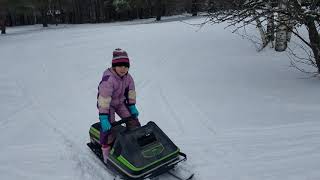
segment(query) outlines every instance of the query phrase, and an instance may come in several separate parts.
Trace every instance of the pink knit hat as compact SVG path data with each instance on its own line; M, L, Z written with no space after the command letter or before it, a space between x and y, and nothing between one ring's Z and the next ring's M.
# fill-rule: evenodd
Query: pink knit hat
M113 51L112 67L120 66L124 66L129 68L130 66L130 64L127 52L119 48L118 48Z

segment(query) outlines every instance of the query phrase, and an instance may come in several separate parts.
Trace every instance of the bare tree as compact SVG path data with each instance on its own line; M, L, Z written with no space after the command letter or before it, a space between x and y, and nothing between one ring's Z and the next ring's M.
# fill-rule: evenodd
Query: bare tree
M156 7L156 20L158 21L162 20L161 19L163 8L163 4L162 0L156 0L155 9Z
M32 2L36 9L40 12L41 16L41 20L43 27L48 27L48 13L47 15L49 8L49 0L32 0Z
M0 24L1 34L6 34L6 26L8 22L9 19L10 21L10 11L14 11L19 13L23 15L20 16L23 23L21 24L25 24L26 19L27 19L25 15L26 14L31 10L29 9L33 7L28 5L30 5L30 3L29 1L17 0L0 0Z
M104 9L103 0L96 0L96 6L95 10L96 14L96 22L100 22L99 23L104 21L105 20L105 16Z
M238 0L239 1L233 0L234 5L233 8L225 9L221 11L217 10L211 12L208 21L203 23L211 22L214 23L228 22L229 23L228 27L236 27L234 31L235 32L241 28L250 25L255 25L259 30L262 44L261 49L265 48L270 42L272 45L275 40L275 45L274 47L276 51L285 51L291 38L291 34L296 36L312 50L313 54L308 60L314 65L317 69L318 74L320 74L320 41L319 36L320 14L320 4L319 0L267 0L269 1L261 0L248 0L244 1ZM301 34L299 27L304 26L308 29L309 40Z
M0 24L1 34L6 34L6 15L7 1L3 0L0 0Z
M197 16L198 12L198 5L199 7L197 0L192 0L192 4L191 9L192 16Z

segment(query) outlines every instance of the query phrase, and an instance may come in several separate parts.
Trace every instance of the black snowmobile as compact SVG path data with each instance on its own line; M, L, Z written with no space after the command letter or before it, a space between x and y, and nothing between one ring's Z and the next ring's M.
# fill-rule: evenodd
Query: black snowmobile
M100 141L99 142L100 134L100 121L92 125L89 131L90 141L87 145L104 164L107 168L115 177L115 179L135 180L150 179L156 179L159 175L167 173L176 178L181 180L192 179L195 174L188 172L179 172L178 164L187 159L187 155L179 151L180 150L158 126L153 122L149 122L145 125L141 127L133 129L129 129L125 127L125 123L131 120L133 118L126 118L111 124L112 126L111 130L117 133L114 143L109 154L107 163L104 163L103 160Z

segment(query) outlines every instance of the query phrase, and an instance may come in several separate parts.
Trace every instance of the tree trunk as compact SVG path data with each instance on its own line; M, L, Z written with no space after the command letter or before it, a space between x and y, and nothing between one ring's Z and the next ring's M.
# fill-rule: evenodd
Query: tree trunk
M41 12L42 18L42 23L43 27L48 27L47 17L46 10L42 10L42 14Z
M295 23L292 19L291 21L288 17L288 20L286 24L287 24L287 42L290 42L292 35L293 28L295 25Z
M269 41L267 40L265 31L259 18L257 16L256 18L257 28L258 28L260 33L262 44L261 50L265 47L266 47Z
M162 1L161 0L157 0L156 3L156 20L159 21L161 20L162 12Z
M279 52L285 51L287 48L287 33L288 31L286 23L287 21L287 16L282 13L280 13L278 19L279 17L278 22L279 22L277 27L276 38L275 46L275 50ZM283 10L284 12L287 8L287 1L289 0L280 0L279 5L279 9Z
M81 11L81 2L80 4L79 0L73 0L73 9L74 17L74 21L76 24L80 24L83 23L83 19Z
M286 25L282 24L280 24L277 29L276 35L275 50L279 52L285 51L287 47L287 29Z
M197 0L192 0L191 10L192 16L197 16L198 13L198 9Z
M311 48L315 59L315 61L319 75L320 73L320 37L315 24L314 18L310 16L308 16L306 20L306 24L308 31Z
M12 27L13 25L13 20L12 13L10 12L8 12L8 15L6 19L7 23L8 26Z
M99 22L99 23L104 21L105 19L104 13L103 2L101 0L97 0L97 4L96 13L97 17L95 18L97 18L97 22Z
M273 44L274 39L275 41L275 34L274 36L275 30L274 17L274 13L272 11L272 6L270 0L267 5L267 7L270 11L270 12L267 16L267 41L271 42L272 46Z
M6 11L2 9L1 8L0 6L0 26L1 34L6 34L6 12L5 14Z
M144 18L150 18L152 15L152 11L153 13L152 8L151 1L150 0L146 0L146 9L144 9L144 13L142 14L144 14Z
M2 34L6 34L6 29L5 20L6 19L2 18L0 19L1 33Z
M142 19L139 17L141 17L139 12L140 8L135 8L135 15L137 19Z
M144 10L143 8L139 8L138 13L138 17L139 19L143 19L144 17L144 13L145 15Z

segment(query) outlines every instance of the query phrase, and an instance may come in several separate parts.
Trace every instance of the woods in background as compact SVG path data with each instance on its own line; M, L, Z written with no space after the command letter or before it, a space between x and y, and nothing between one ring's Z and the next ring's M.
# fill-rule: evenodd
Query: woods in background
M161 16L166 16L180 14L187 12L197 16L197 11L206 9L208 5L208 0L0 0L0 21L1 29L5 32L5 26L41 24L45 27L49 24L69 23L70 24L93 23L107 22L116 21L149 18L155 17L159 20L161 20Z

